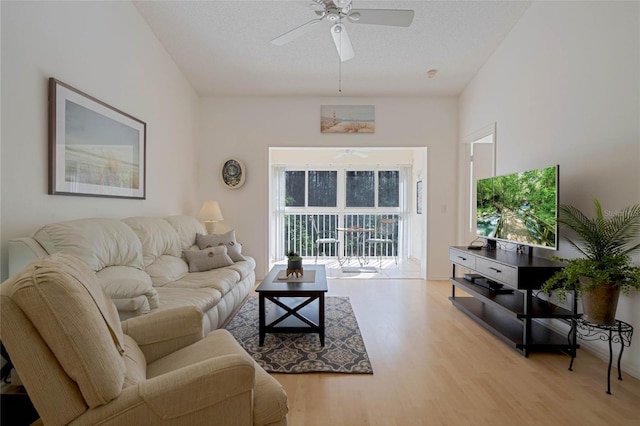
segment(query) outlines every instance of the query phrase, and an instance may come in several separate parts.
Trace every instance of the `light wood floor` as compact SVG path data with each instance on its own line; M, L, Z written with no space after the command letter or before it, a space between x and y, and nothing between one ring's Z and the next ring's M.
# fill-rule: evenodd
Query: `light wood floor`
M606 395L606 364L584 350L579 350L572 372L568 371L569 356L558 353L535 353L526 358L497 339L451 305L449 300L450 286L448 282L427 282L420 280L328 279L329 295L350 297L374 371L374 375L330 374L274 374L285 388L289 399L289 425L333 425L492 425L640 425L640 380L623 374L624 381L617 381L615 367L612 373L612 395Z

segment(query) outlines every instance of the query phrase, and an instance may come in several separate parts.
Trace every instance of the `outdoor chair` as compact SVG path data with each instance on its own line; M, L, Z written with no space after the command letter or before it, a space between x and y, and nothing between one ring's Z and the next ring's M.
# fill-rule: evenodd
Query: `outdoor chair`
M396 266L398 262L398 256L396 242L393 237L396 231L397 218L380 218L378 222L374 236L366 239L366 243L374 247L374 252L379 259L381 268L382 266L382 245L391 245L391 250L394 255Z
M310 216L310 220L315 234L316 240L315 238L316 249L315 264L318 260L318 255L322 246L324 254L324 248L327 244L335 246L335 251L339 264L342 265L342 262L340 256L340 241L337 237L337 231L324 231L320 232L317 224L315 220L314 216Z

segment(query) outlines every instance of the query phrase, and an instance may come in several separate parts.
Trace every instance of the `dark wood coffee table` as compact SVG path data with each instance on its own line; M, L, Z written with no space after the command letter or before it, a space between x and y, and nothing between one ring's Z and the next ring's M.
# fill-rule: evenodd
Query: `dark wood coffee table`
M263 345L266 333L318 333L321 345L324 346L325 340L325 294L327 290L326 272L324 265L303 265L304 273L301 277L290 276L286 281L277 279L279 273L286 271L286 265L275 265L256 290L259 295L259 346ZM265 307L265 300L273 302L267 318ZM312 282L303 282L311 280L311 275L315 275Z

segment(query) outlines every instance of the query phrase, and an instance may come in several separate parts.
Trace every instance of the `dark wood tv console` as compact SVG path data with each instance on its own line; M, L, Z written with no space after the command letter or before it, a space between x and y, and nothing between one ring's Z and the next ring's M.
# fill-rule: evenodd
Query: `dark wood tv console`
M535 319L540 318L561 318L570 321L577 319L575 300L571 310L560 307L534 296L533 290L539 290L543 283L556 271L561 269L563 265L558 262L525 254L502 250L470 250L466 247L449 247L449 258L453 265L451 278L452 292L450 299L454 305L507 344L512 346L526 357L533 350L559 350L574 355L576 347L575 335L568 337L554 331ZM465 268L491 282L502 284L504 289L513 291L493 291L456 275L456 266ZM463 290L468 295L456 296L456 288Z

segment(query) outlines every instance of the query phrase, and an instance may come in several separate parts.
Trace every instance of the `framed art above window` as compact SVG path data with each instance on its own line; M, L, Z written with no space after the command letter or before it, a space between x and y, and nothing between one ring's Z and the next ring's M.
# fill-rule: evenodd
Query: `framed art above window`
M375 106L371 105L321 105L321 114L320 127L321 133L375 133Z
M49 194L146 199L145 163L146 149L146 123L53 78L49 78Z

